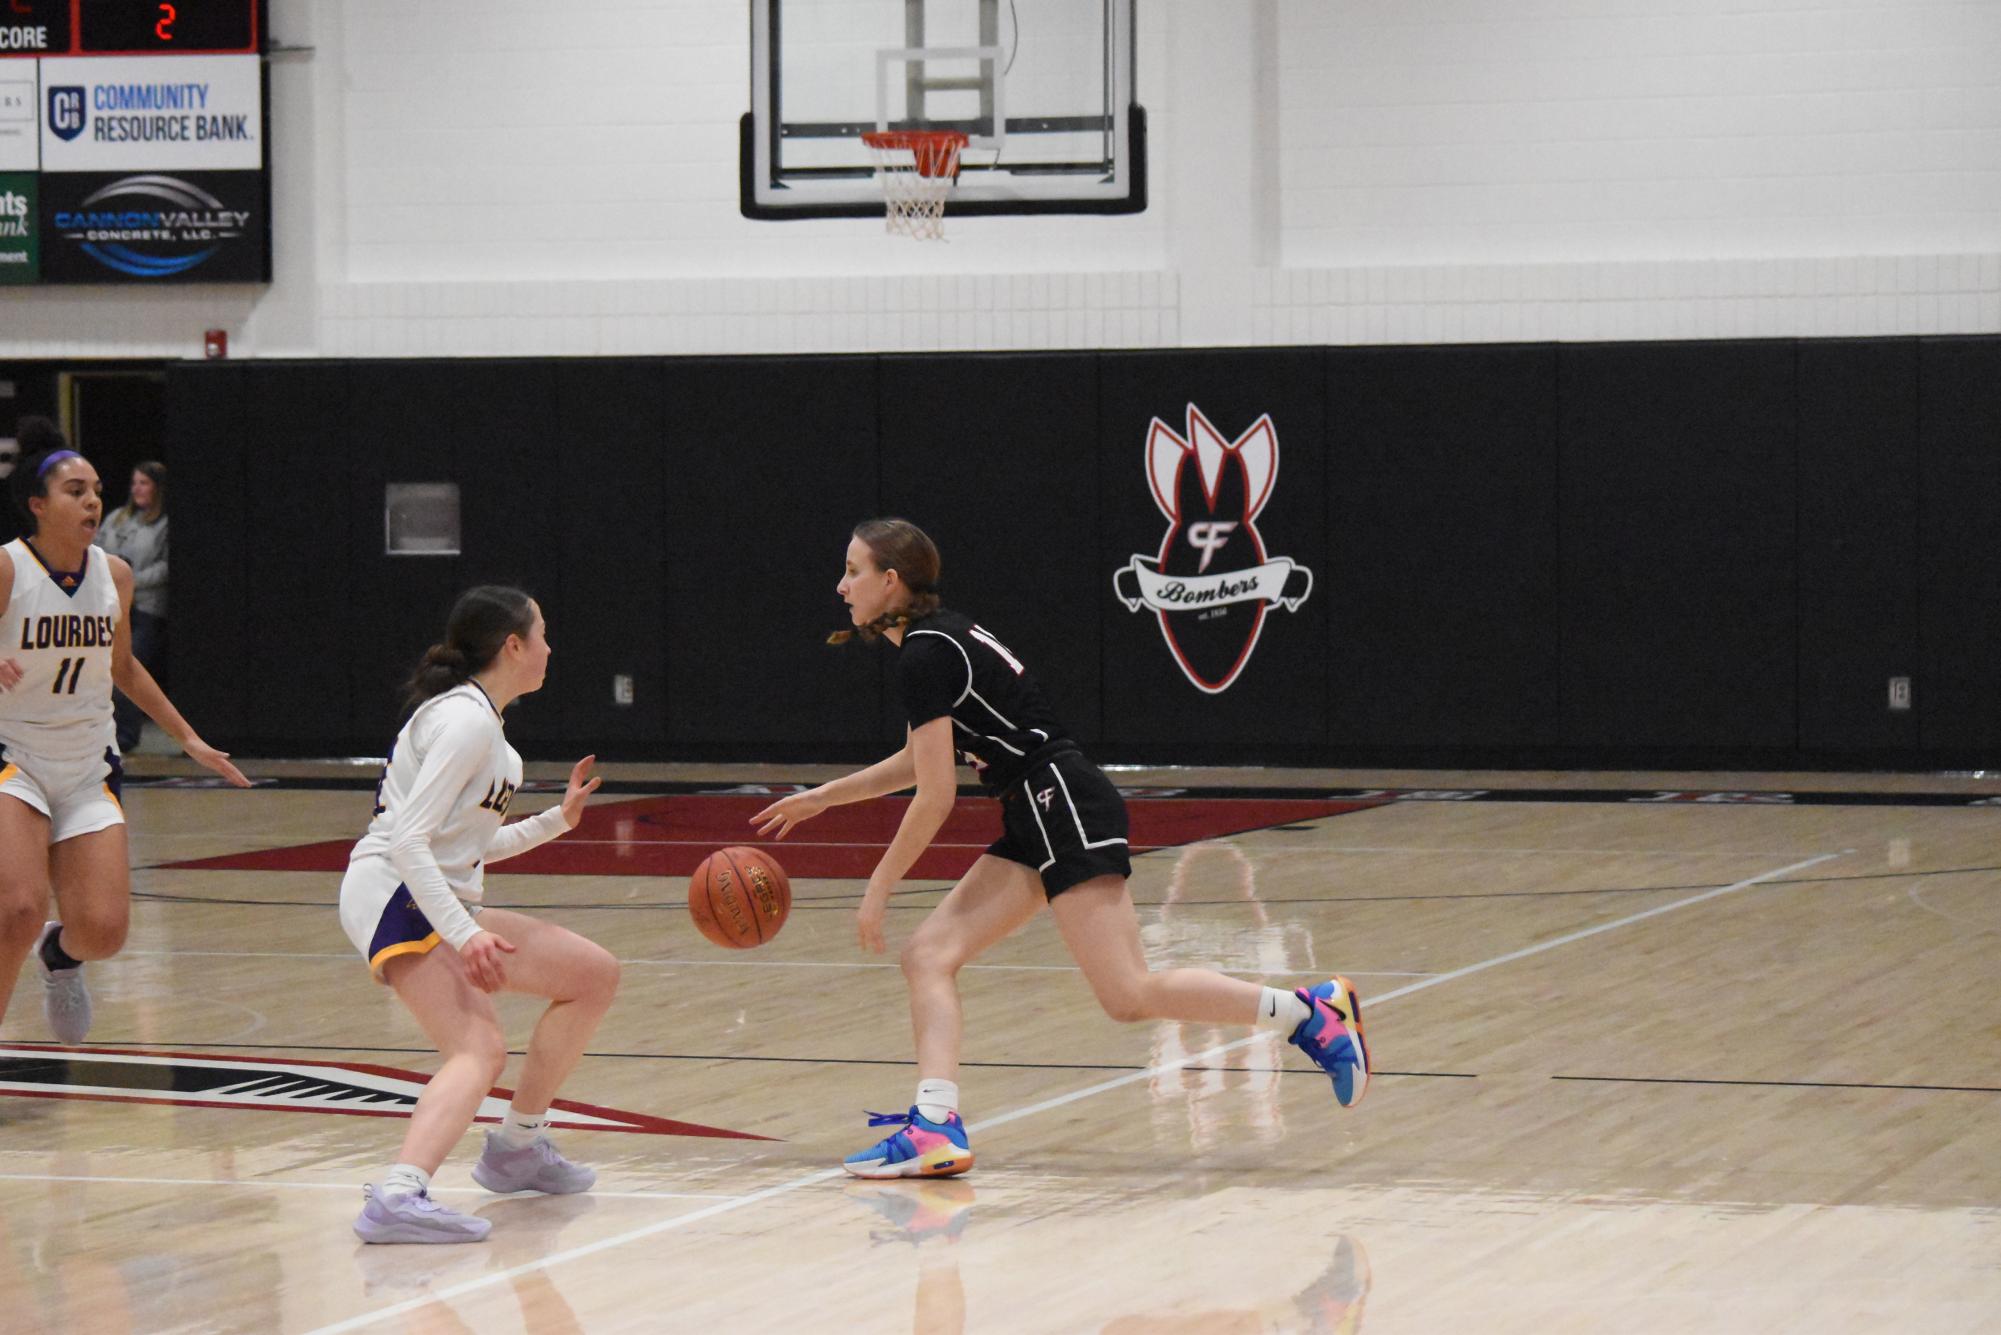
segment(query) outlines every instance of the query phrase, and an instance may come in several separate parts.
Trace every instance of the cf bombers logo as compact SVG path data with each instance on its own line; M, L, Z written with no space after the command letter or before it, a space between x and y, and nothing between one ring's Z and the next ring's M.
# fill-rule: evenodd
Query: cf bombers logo
M1185 437L1155 417L1146 441L1146 470L1153 498L1170 525L1157 556L1136 555L1114 575L1114 590L1130 611L1153 608L1168 647L1190 682L1208 694L1228 690L1246 665L1258 641L1268 610L1279 607L1295 612L1312 591L1312 572L1284 557L1270 557L1255 522L1271 494L1279 470L1276 430L1268 413L1230 442L1190 403Z

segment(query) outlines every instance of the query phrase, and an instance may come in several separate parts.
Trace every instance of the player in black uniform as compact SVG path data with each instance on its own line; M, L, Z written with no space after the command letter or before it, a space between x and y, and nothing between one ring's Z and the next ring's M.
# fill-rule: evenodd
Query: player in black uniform
M880 954L889 895L942 827L956 797L955 753L964 757L1002 804L1004 832L921 924L899 956L909 989L920 1079L913 1107L905 1115L872 1115L870 1125L897 1127L884 1140L846 1159L848 1172L870 1178L949 1176L974 1163L958 1108L957 1078L963 1019L955 978L961 968L1023 925L1048 901L1067 945L1108 1016L1125 1023L1158 1018L1279 1028L1331 1076L1338 1102L1350 1106L1362 1097L1370 1070L1358 1002L1345 977L1291 993L1199 969L1148 970L1126 880L1130 873L1125 805L1116 789L1067 734L1029 671L992 633L939 603L939 555L930 538L907 520L881 518L855 528L838 589L860 634L899 645L898 681L909 730L904 749L869 768L775 802L752 819L762 833L779 837L826 808L916 787L916 795L868 883L856 923L862 947Z

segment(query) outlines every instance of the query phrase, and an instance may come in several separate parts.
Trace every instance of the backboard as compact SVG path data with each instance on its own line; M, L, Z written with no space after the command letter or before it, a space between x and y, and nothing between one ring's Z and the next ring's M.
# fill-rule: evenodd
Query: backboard
M1146 208L1144 111L1134 101L1134 0L752 0L751 110L742 120L740 205L745 216L762 220L881 215L885 203L861 135L875 129L958 129L970 137L947 214L1132 213Z

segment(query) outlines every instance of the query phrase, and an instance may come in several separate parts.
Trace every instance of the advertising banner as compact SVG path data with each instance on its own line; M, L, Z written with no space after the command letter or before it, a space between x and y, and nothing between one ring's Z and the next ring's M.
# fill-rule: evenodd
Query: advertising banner
M39 279L39 264L37 238L36 178L33 174L0 172L0 285L27 284Z
M41 167L42 172L177 171L257 170L263 166L260 56L51 58L41 61Z
M240 172L45 173L40 177L41 277L43 282L74 283L148 281L257 282L269 279L269 233L264 173Z
M36 63L32 61L0 62L0 171L35 171L39 165L39 128Z

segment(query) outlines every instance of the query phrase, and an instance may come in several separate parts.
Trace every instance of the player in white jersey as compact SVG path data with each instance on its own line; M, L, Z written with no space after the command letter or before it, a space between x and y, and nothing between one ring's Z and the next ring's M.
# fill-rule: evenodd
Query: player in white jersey
M31 417L21 424L23 443L33 451L8 480L25 535L0 548L0 1016L25 957L34 948L44 977L44 1013L58 1042L81 1043L91 1023L91 1003L81 964L114 956L124 943L129 922L130 874L111 701L114 684L201 764L244 788L250 784L225 755L202 741L131 652L128 624L134 580L128 564L91 545L103 512L97 470L65 444L51 423ZM43 922L52 888L62 920Z
M483 867L531 849L575 827L600 780L590 776L594 756L576 763L560 805L511 825L502 823L522 778L522 761L503 733L503 711L518 697L541 688L550 654L543 618L534 600L517 589L483 585L462 595L451 612L444 641L431 647L408 685L413 712L392 745L367 832L354 848L340 894L341 923L379 981L392 987L446 1059L417 1102L397 1162L381 1181L369 1184L353 1230L366 1242L456 1243L482 1240L491 1223L438 1205L427 1193L431 1178L468 1127L507 1063L506 1040L490 994L503 990L545 997L551 1002L533 1031L511 1105L499 1130L490 1132L473 1177L490 1191L568 1193L588 1190L596 1174L563 1158L543 1132L551 1101L594 1033L616 991L619 965L606 950L563 928L512 911L482 908Z

